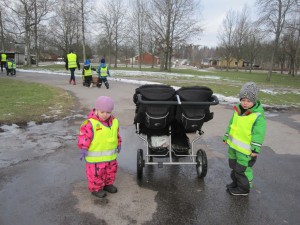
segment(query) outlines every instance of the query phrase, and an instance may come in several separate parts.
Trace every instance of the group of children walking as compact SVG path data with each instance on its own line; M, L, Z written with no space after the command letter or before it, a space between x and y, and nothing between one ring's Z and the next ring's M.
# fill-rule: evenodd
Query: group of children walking
M84 64L84 67L82 72L83 80L83 85L87 87L93 87L93 82L94 84L92 73L92 71L96 71L98 75L96 85L99 88L101 88L103 82L107 89L109 89L109 84L107 78L109 75L110 77L110 72L105 62L105 58L101 59L100 64L97 69L93 68L91 64L90 60L87 59Z
M16 64L13 58L8 58L6 54L5 53L1 53L1 73L5 67L6 71L7 76L12 75L10 76L15 76L16 74Z
M117 157L121 150L122 139L119 133L119 121L112 113L114 106L112 98L105 96L101 96L96 99L94 107L88 115L86 120L82 123L78 137L78 148L81 150L80 155L80 160L85 159L86 165L86 175L88 183L88 188L92 195L101 198L105 197L107 193L116 193L117 189L114 185L118 166ZM228 144L228 158L232 182L225 186L231 195L239 195L246 196L249 194L253 179L253 167L261 150L265 135L266 129L266 122L263 109L262 104L258 99L258 89L255 83L249 82L244 84L239 94L240 103L234 106L234 112L230 120L223 139L224 144Z
M82 72L82 75L83 85L87 87L93 87L94 82L95 82L97 87L101 88L103 82L107 89L109 89L109 84L107 78L109 75L110 77L110 72L104 58L103 57L100 61L100 65L99 65L96 70L92 65L90 60L89 59L85 60ZM65 66L66 70L70 70L71 75L70 77L69 84L71 84L76 85L75 74L75 70L77 67L79 71L80 69L80 65L76 53L71 49L69 53L66 58L66 62ZM96 81L93 80L92 71L96 71L98 76Z

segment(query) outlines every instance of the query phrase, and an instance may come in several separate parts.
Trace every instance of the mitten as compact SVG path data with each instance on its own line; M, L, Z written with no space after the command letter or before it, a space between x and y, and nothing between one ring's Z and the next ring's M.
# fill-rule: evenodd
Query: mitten
M259 146L251 145L251 151L254 153L258 153L256 154L260 153L261 148Z
M80 159L82 162L82 159L88 155L88 153L86 149L82 149L80 155Z
M228 138L228 134L225 134L223 137L223 142L226 143L227 143Z
M119 154L121 151L121 145L118 145L117 150Z

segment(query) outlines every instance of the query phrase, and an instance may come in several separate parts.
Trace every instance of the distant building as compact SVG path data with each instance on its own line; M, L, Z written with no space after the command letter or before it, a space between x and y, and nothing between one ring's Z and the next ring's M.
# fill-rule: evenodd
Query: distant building
M134 58L135 64L139 64L141 61L141 64L152 65L152 64L156 65L159 64L159 57L156 56L148 52L145 52L144 54L140 56L140 55L135 56Z
M236 68L238 64L239 69L240 68L243 68L248 66L249 64L250 63L242 59L237 62L237 61L234 57L230 58L229 63L229 68ZM223 67L227 67L227 60L223 58L219 60L218 65L218 66Z
M217 66L219 61L218 59L209 58L205 58L201 60L201 65L206 66Z

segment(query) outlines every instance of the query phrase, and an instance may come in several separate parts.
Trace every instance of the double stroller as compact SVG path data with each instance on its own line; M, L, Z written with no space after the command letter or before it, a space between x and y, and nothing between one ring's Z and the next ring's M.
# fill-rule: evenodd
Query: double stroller
M142 180L143 174L143 168L147 165L157 165L161 168L164 165L195 165L198 178L204 178L207 173L207 157L205 151L201 149L195 151L194 143L203 136L202 125L213 118L213 112L210 112L210 105L217 105L219 101L210 88L202 86L182 87L176 91L173 87L166 85L143 85L136 89L133 98L136 107L134 121L136 128L136 132L141 139L146 143L146 151L145 156L142 149L138 149L137 154L137 178ZM199 136L193 139L191 143L187 134L198 132ZM181 158L187 158L190 160L181 162L178 160Z

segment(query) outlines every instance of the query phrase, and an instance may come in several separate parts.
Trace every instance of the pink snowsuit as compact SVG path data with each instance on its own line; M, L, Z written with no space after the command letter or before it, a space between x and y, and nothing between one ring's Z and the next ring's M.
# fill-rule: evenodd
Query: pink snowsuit
M117 160L107 162L91 163L86 162L86 175L88 182L88 188L90 192L97 192L105 186L113 184L116 178L117 169L118 165ZM84 149L88 150L89 147L94 137L92 125L89 121L87 124L80 127L80 133L78 136L78 145L79 149ZM92 109L88 116L88 119L92 118L98 120L104 125L108 127L112 125L112 121L114 118L113 114L107 121L104 121L95 114L95 109ZM118 146L121 146L121 138L119 134L119 129L118 131Z

